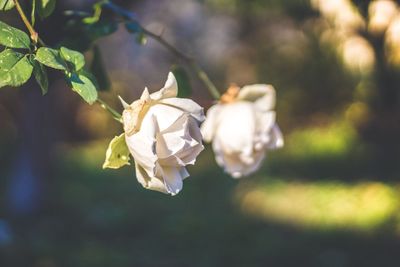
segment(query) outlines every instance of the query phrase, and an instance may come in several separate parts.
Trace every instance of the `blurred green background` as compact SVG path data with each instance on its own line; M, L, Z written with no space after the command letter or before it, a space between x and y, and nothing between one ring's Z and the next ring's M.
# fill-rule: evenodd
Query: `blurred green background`
M59 74L51 73L50 93L42 98L39 89L33 82L19 89L5 88L0 91L0 266L10 267L175 266L315 266L331 267L367 266L399 266L400 262L400 142L400 8L396 1L340 0L143 0L115 2L136 13L147 28L162 35L184 52L195 57L222 91L232 82L242 85L258 83L273 84L277 92L277 120L285 136L285 148L269 153L261 170L250 177L234 180L217 167L210 146L199 156L197 164L189 169L191 177L185 181L183 190L178 196L172 197L143 189L136 181L133 166L114 171L101 169L107 145L110 139L122 131L121 126L98 106L88 106L69 90ZM116 94L133 101L147 85L152 92L161 87L171 66L180 62L152 39L142 46L121 26L116 33L96 41L112 88L100 94L120 111ZM50 44L55 45L67 37L79 41L79 35L67 36L65 9L91 11L91 1L58 1L56 12L47 20L37 24L39 34ZM212 104L212 98L192 74L193 98L207 108ZM0 19L23 28L15 11L0 14ZM85 54L89 63L94 55L89 51Z

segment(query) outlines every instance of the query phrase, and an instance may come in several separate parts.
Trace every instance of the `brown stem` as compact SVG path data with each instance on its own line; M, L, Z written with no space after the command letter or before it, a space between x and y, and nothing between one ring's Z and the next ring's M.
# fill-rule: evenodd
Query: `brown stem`
M206 73L198 64L194 59L188 56L180 51L160 36L152 32L141 26L140 26L143 33L153 39L157 41L177 57L186 62L187 64L198 77L205 85L212 96L217 100L219 100L221 96L218 90Z
M200 66L195 60L187 55L180 51L167 41L160 35L154 33L143 27L139 22L134 14L116 5L109 0L104 0L103 6L108 8L123 18L123 23L130 22L138 23L137 24L142 32L144 34L160 43L162 45L173 54L180 59L185 62L188 66L197 76L204 84L212 96L217 100L219 100L221 95L216 87L204 70Z
M34 43L35 44L36 44L41 41L38 36L38 33L36 32L31 24L27 18L18 0L13 0L13 1L18 12L21 18L28 30L30 34L30 37Z
M106 102L99 98L98 97L96 101L100 104L100 105L102 108L106 110L112 115L115 120L121 123L122 123L122 117L120 113L119 113L108 105Z

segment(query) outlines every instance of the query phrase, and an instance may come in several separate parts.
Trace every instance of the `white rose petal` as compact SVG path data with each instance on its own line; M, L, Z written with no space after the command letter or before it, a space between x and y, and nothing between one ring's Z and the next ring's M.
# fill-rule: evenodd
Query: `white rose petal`
M190 113L196 120L200 121L204 121L205 119L204 113L204 109L192 100L191 99L177 98L173 97L175 98L168 98L160 100L160 103L178 108L183 111Z
M138 180L145 188L173 195L179 193L183 185L183 180L189 176L185 166L190 164L194 164L196 158L204 148L202 144L202 136L200 130L199 125L204 119L203 109L192 100L176 98L177 92L177 84L175 78L171 72L164 87L156 93L149 94L146 88L140 99L125 107L123 119L124 125L126 142L130 152L135 160L136 175Z
M169 72L167 80L163 88L156 92L151 94L150 97L151 99L156 101L159 100L174 97L176 97L178 92L178 87L176 79L172 72Z
M251 103L239 101L234 104L223 105L225 107L221 110L219 123L217 133L220 137L220 143L224 151L229 154L236 153L242 153L251 154L253 146L253 139L256 129L256 116L253 105Z
M240 91L238 97L239 100L249 101L254 103L256 107L260 110L266 111L271 110L275 107L276 95L274 88L270 85L261 84L257 84L255 85L248 85L243 87Z
M217 128L219 115L221 109L221 105L214 105L209 108L207 112L207 117L206 119L201 126L201 131L203 136L203 140L207 142L211 142L214 137Z
M277 124L274 124L274 125L271 132L271 140L268 145L268 148L271 149L275 149L282 148L284 145L284 141L283 136L279 127Z
M279 148L283 146L283 137L279 128L275 121L276 114L273 110L275 105L275 91L273 87L269 85L258 84L243 87L239 92L237 96L236 101L228 103L220 103L213 106L208 110L206 119L201 128L204 140L212 143L217 163L236 179L250 174L256 171L260 166L266 154L266 151Z

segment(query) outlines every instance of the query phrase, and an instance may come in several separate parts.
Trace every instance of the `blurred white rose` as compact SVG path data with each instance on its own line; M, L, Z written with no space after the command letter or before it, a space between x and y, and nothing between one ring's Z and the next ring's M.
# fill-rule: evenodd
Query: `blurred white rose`
M206 119L201 128L203 139L207 142L211 142L217 162L224 170L235 178L239 178L254 172L259 168L267 150L280 148L284 145L283 137L279 128L275 121L275 113L273 109L275 105L275 91L272 86L259 84L246 86L240 90L233 87L221 98L221 102L213 106L208 110Z
M135 161L136 175L138 180L145 188L158 191L172 195L176 195L182 188L184 179L189 176L185 166L189 164L194 164L197 156L204 148L202 144L202 137L198 124L204 120L203 108L190 99L176 98L178 90L176 80L173 74L169 73L165 86L157 92L150 94L146 87L140 99L129 105L121 99L124 106L123 119L126 142L130 152Z

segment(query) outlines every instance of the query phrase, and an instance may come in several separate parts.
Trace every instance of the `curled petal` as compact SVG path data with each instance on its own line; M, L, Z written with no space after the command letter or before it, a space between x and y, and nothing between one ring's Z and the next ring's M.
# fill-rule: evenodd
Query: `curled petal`
M182 168L178 171L180 171L181 176L183 180L190 176L190 175L187 170L186 168Z
M276 112L274 111L269 111L265 112L257 112L257 119L258 127L257 127L259 131L264 133L267 134L271 131L272 128L275 124L276 116Z
M262 162L265 157L266 154L265 151L258 151L260 152L255 152L253 155L253 159L251 163L252 164L245 164L245 165L241 171L241 175L240 177L249 175L257 171L260 167Z
M189 117L188 126L185 139L187 144L189 144L190 148L189 149L181 150L177 155L181 160L187 164L194 164L198 155L199 155L202 150L204 150L204 147L202 143L202 136L198 124L194 119L190 118Z
M185 113L168 128L157 134L157 145L156 149L161 165L172 166L183 166L194 163L197 156L204 148L201 142L201 135L196 122L189 114Z
M268 145L268 148L271 149L276 149L280 148L284 146L284 141L283 136L279 127L276 123L272 128L271 133L271 140Z
M247 162L243 161L243 159L240 153L235 153L229 154L224 152L218 140L214 140L213 144L212 144L218 165L222 167L224 170L235 178L240 178L244 176L248 175L254 172L259 169L261 163L265 156L265 152L263 151L257 152L251 155L251 159Z
M151 107L146 116L147 116L151 114L156 119L158 127L159 132L163 131L168 128L176 122L185 112L177 108L170 106L161 104L157 104L152 106Z
M175 107L183 111L188 113L193 117L199 122L203 122L205 118L204 113L204 109L192 100L190 99L182 98L178 98L172 97L174 98L168 98L160 100L159 103Z
M256 116L253 105L251 103L243 102L236 102L231 104L226 104L221 111L220 116L221 120L219 120L218 127L215 138L219 140L224 152L229 154L238 152L242 153L251 154L253 150L253 142L256 131Z
M141 131L129 136L125 134L126 143L128 147L130 152L134 158L136 163L138 163L145 169L149 176L154 176L155 166L157 159L155 148L156 139L155 139L157 127L155 118L152 115L144 117L144 121L145 127L142 127Z
M185 148L186 143L184 138L185 134L185 130L187 123L189 115L182 112L182 115L169 127L158 133L157 134L157 145L156 150L159 158L165 160L172 156L175 156L177 153ZM171 159L174 161L176 159Z
M211 142L214 137L216 130L217 132L219 118L219 114L221 110L221 106L217 104L213 106L208 109L206 118L202 125L201 126L201 132L203 136L203 140L207 142Z
M150 100L149 93L147 88L145 88L140 99L135 101L130 105L126 106L126 102L120 99L125 109L124 110L122 115L125 133L128 135L131 135L135 133L140 129L142 121L147 112L150 107Z
M168 193L168 192L165 187L163 180L155 176L149 176L149 175L141 165L136 162L135 161L136 175L138 181L144 188L164 193Z
M240 90L238 97L239 100L248 101L254 103L256 108L261 111L265 111L272 110L275 106L275 101L276 95L275 90L272 85L260 84L251 85L245 86Z
M257 150L264 149L271 141L271 133L272 129L275 124L275 120L276 114L274 111L267 111L265 112L257 112L257 129L255 137L254 135L255 149Z
M189 175L184 167L165 167L162 169L163 173L164 183L166 191L170 194L174 196L180 192L183 186L183 179L187 177Z
M163 88L156 92L151 94L150 96L152 100L158 101L159 100L169 98L176 97L178 92L178 87L176 79L172 72L169 72L167 80Z
M149 92L147 87L145 87L144 91L143 91L141 96L140 99L140 100L145 101L149 101L151 100Z
M124 100L121 96L118 96L119 99L124 109L130 108L129 107L130 105L126 102Z

